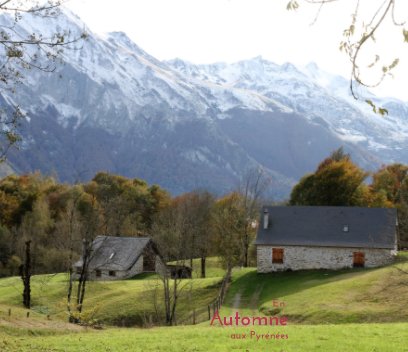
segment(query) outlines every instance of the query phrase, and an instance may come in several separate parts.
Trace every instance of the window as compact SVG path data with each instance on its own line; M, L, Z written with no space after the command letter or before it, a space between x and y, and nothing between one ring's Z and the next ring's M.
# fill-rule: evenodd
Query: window
M102 275L101 270L96 270L95 273L96 273L96 277L101 277Z
M109 271L109 276L113 276L112 277L116 276L116 272L114 271Z
M349 232L349 226L348 225L344 225L343 228L343 232Z
M273 248L272 251L272 263L277 264L283 264L284 250L283 248Z
M353 252L353 267L364 267L365 261L365 254L362 252Z

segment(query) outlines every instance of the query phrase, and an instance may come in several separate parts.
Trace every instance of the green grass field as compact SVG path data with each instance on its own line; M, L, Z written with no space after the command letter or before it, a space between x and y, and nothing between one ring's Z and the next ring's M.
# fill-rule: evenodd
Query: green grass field
M408 272L408 257L406 253L399 256L397 264L381 268L371 269L360 269L337 271L305 271L264 274L258 274L252 269L235 270L232 283L225 303L223 312L229 314L239 308L244 314L253 314L259 310L266 315L272 315L280 309L274 306L283 302L284 306L281 313L287 316L292 323L302 323L313 324L330 323L334 324L343 323L400 322L408 322L408 293L408 274L400 271L401 268Z
M157 294L157 303L161 312L162 303L162 289L161 284L156 275L150 274L137 275L134 279L118 281L88 282L86 296L84 303L84 315L86 319L93 319L109 325L128 326L142 325L149 322L152 316L153 322L156 318L156 312L154 295ZM183 288L180 295L177 313L177 322L191 324L193 310L197 310L196 321L202 321L208 317L207 306L217 295L219 289L218 285L224 273L217 258L209 258L208 263L207 278L203 279L183 280L181 284ZM50 316L52 320L67 320L66 305L67 277L64 273L56 275L40 275L32 277L32 309L30 313L32 319ZM26 313L21 304L22 283L19 277L0 279L0 319L8 316L8 310L12 309L12 317L19 318L24 317ZM195 260L194 265L199 263Z
M0 351L5 352L75 352L79 351L84 352L165 351L171 352L192 351L260 351L283 352L310 352L314 351L335 352L399 352L408 351L408 323L390 323L384 324L304 325L292 325L282 328L223 328L211 327L206 324L199 326L185 326L165 328L141 329L118 329L112 328L102 331L93 331L77 333L53 333L49 335L31 330L0 332ZM268 339L264 338L257 340L256 336L250 337L251 329L258 334L287 334L287 339ZM246 334L245 339L232 339L230 334Z
M90 283L86 304L91 315L104 322L104 330L95 330L66 323L65 304L66 280L64 274L35 276L33 282L33 308L28 319L25 311L21 306L21 284L18 278L0 279L0 351L68 351L220 351L258 351L287 352L310 351L359 352L408 351L408 274L400 270L408 271L408 254L402 253L395 264L383 268L336 271L307 271L266 274L257 274L255 268L235 269L226 299L219 315L228 316L240 312L241 316L284 315L288 317L288 326L223 327L210 325L205 311L201 317L202 323L194 326L188 325L174 327L136 328L118 328L110 325L121 325L121 319L126 319L126 325L140 324L140 316L154 312L151 301L152 287L156 281L154 275L144 275L132 280ZM190 310L205 306L215 298L223 272L216 258L209 260L208 279L185 280L187 294L180 299L178 323L190 324ZM267 339L265 334L287 334L287 339ZM251 329L256 335L265 335L258 340L255 335L251 337ZM246 338L236 339L231 336L235 334ZM283 302L285 307L274 306ZM9 308L13 313L8 316ZM193 265L198 268L198 261Z

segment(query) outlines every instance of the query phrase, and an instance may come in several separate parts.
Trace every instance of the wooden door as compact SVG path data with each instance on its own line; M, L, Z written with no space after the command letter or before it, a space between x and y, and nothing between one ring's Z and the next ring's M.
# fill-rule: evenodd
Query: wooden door
M272 251L272 263L281 264L283 264L284 251L283 248L273 248Z
M354 252L353 255L353 267L364 267L365 261L365 256L363 252Z

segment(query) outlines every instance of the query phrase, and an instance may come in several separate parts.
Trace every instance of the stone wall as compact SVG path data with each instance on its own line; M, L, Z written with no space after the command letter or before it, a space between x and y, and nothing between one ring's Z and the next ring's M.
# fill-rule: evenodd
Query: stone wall
M109 276L109 270L101 270L101 276L99 277L96 276L96 270L92 270L89 274L88 279L92 281L96 281L117 280L126 279L134 276L143 272L143 255L141 255L131 269L126 271L122 270L115 270L115 276ZM165 272L166 268L165 264L161 260L160 256L156 255L155 267L155 271L162 274ZM74 268L74 279L78 279L79 275L75 273L76 268Z
M396 250L384 249L352 248L330 247L316 247L294 246L271 246L257 245L257 264L258 272L263 273L276 271L312 269L340 269L353 267L353 252L363 252L365 255L365 267L376 267L392 263L396 254ZM283 264L272 263L272 248L284 248Z
M167 268L166 265L162 260L159 255L156 255L156 260L155 269L156 273L161 274L159 275L163 275L167 272Z
M119 280L125 278L126 278L127 271L121 270L117 270L113 272L115 272L115 276L110 276L108 270L100 270L101 272L101 276L97 277L96 274L96 270L91 270L88 275L88 279L92 281L96 281L103 280L101 281L114 280Z
M140 255L140 256L134 265L133 265L129 271L127 271L126 278L129 278L134 276L143 272L143 255Z
M99 277L96 276L96 270L92 270L89 274L89 280L100 280L104 281L111 280L119 280L129 278L134 276L142 272L143 272L143 255L141 255L138 259L136 263L134 264L130 270L115 270L115 276L110 276L109 274L109 270L100 270L101 272L101 276Z

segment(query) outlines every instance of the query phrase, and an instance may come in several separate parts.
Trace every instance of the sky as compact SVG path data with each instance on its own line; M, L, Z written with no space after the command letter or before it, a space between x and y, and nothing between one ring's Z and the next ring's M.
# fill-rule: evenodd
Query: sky
M299 0L300 8L296 11L289 11L285 8L289 0L114 0L70 0L65 4L83 20L94 33L103 33L113 31L123 31L139 46L157 59L164 60L177 57L197 64L219 62L234 62L259 56L279 64L290 62L296 65L305 65L313 61L321 68L331 73L350 77L351 66L348 57L338 49L343 37L343 32L350 24L356 0L342 0L324 5L318 14L319 7ZM389 19L381 27L375 43L371 40L361 55L361 67L367 67L378 53L387 66L397 57L401 60L394 72L394 78L388 77L379 87L371 90L377 95L396 97L408 102L408 89L404 86L408 73L408 43L403 43L402 27L395 27ZM384 0L360 0L359 19L367 23ZM396 20L401 22L408 19L408 0L397 0L395 11ZM380 71L364 69L363 74L364 81L369 84L376 83ZM357 30L361 27L361 23L357 21Z

